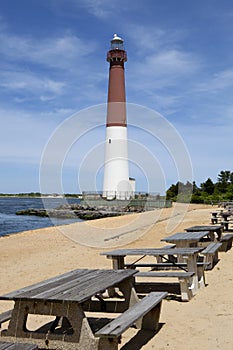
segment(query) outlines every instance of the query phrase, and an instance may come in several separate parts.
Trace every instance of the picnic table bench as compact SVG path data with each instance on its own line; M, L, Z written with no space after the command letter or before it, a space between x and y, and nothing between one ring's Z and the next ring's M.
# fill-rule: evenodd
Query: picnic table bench
M179 281L181 297L182 301L188 301L194 296L192 279L196 273L192 272L188 272L187 267L187 263L180 263L172 261L172 262L165 262L150 264L137 263L134 265L130 264L126 264L126 268L133 268L137 269L141 267L145 267L150 268L150 271L139 271L135 277L143 277L164 278L178 278ZM197 262L198 288L202 288L206 285L205 280L205 276L204 272L209 266L211 262ZM136 290L142 291L142 288L136 284ZM167 272L160 272L165 271Z
M38 348L38 346L34 344L19 343L1 342L0 343L0 350L37 350Z
M0 329L2 324L3 323L11 319L12 313L13 310L11 309L12 310L8 310L0 314Z
M73 350L117 350L118 346L117 337L111 333L107 335L106 327L102 332L103 325L98 323L101 319L99 312L104 314L102 321L106 321L106 316L110 313L122 313L122 318L117 322L126 322L121 328L122 332L126 330L131 324L141 318L145 319L142 323L143 328L149 327L150 328L157 327L158 317L150 318L152 322L148 322L148 318L145 314L157 313L162 298L166 297L166 293L162 294L153 294L141 303L134 288L134 276L137 272L133 270L126 270L78 269L12 292L0 296L0 300L13 300L15 303L10 320L9 324L7 329L1 331L1 336L10 341L16 342L35 343L42 348L53 349L57 348ZM27 322L29 315L48 315L53 316L54 320L33 331L29 330ZM107 290L120 290L122 296L117 294L111 298L103 299L103 293ZM130 308L125 317L123 317L125 311ZM97 326L93 324L93 320L97 321ZM133 306L138 303L136 310ZM110 322L112 328L115 324ZM128 317L130 322L125 321ZM140 326L139 321L136 325ZM86 313L88 310L88 317ZM6 318L3 317L4 322Z
M215 266L219 259L218 258L218 252L220 248L222 245L222 243L218 242L211 242L201 253L204 257L204 262L210 263L206 265L206 270L210 270Z
M95 333L95 336L101 338L100 343L100 348L104 350L113 350L117 349L118 340L121 334L138 321L139 321L141 329L152 330L157 330L159 325L159 320L162 300L167 296L167 292L151 292L136 304L102 328Z
M230 248L231 250L233 238L233 234L229 234L231 233L227 234L226 234L223 236L222 237L220 243L221 241L222 245L219 250L219 251L223 251L225 252L229 250Z
M178 271L166 272L145 271L143 272L138 272L136 276L136 277L163 278L178 278L180 286L181 296L182 301L188 301L193 297L192 288L192 277L196 274L193 272Z

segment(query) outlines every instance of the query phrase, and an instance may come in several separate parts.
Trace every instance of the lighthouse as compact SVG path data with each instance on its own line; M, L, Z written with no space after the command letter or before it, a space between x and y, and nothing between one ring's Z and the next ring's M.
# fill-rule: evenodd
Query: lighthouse
M131 185L133 179L129 180L128 148L127 131L126 108L125 80L124 71L124 64L127 60L127 55L124 49L124 40L115 33L111 43L110 49L107 54L107 60L109 64L108 103L107 104L106 132L105 151L104 177L103 186L103 197L107 199L117 199L124 200L129 199L132 197L134 190Z

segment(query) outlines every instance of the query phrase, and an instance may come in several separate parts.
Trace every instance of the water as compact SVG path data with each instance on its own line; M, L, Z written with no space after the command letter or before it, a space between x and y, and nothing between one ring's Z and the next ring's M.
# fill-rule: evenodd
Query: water
M4 236L10 234L30 230L58 225L68 224L73 222L82 221L79 218L75 219L52 218L52 220L48 217L42 217L23 215L23 216L14 214L18 211L33 208L39 209L42 208L55 208L59 206L68 202L70 204L74 203L78 203L81 201L79 199L63 198L29 198L7 197L0 197L0 236Z

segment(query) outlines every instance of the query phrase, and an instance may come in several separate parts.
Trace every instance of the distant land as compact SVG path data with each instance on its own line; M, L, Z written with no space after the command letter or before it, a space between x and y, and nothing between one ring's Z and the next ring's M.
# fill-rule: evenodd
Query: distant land
M14 197L35 198L45 197L52 198L59 198L63 197L70 198L82 198L82 194L72 194L68 193L62 194L58 194L54 193L50 194L43 194L39 192L30 192L28 193L19 193L15 194L9 193L0 193L0 197Z
M185 183L179 181L175 184L173 184L167 189L165 197L158 195L158 200L161 199L174 202L193 203L202 204L200 203L211 204L216 204L220 202L227 201L233 202L233 172L230 170L221 170L217 176L217 181L213 182L211 178L209 178L198 186L194 180L191 184L189 181ZM61 197L72 198L84 199L82 194L74 194L70 193L60 194L55 193L47 194L43 194L39 192L29 192L31 193L26 193L10 194L0 193L0 197L36 197L57 198ZM140 192L135 194L135 199L141 198ZM148 193L144 193L144 199L151 194Z

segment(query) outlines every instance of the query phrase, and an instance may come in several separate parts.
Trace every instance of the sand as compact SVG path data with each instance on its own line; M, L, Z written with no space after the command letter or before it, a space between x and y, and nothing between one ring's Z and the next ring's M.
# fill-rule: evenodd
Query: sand
M111 261L100 255L101 252L118 247L124 248L129 247L160 247L164 245L160 240L172 233L182 231L187 227L194 225L210 224L210 213L214 208L210 206L196 205L178 205L172 208L157 210L139 214L132 214L125 216L78 223L69 225L24 232L0 238L0 281L0 295L76 268L111 268ZM162 327L152 338L150 333L142 338L137 330L131 329L123 334L122 343L119 348L125 350L151 349L162 350L167 349L178 350L213 349L233 350L233 248L227 252L219 252L220 261L213 270L206 272L207 287L198 291L196 296L189 302L182 302L174 300L164 300L160 320ZM12 302L0 301L0 313L12 306Z

